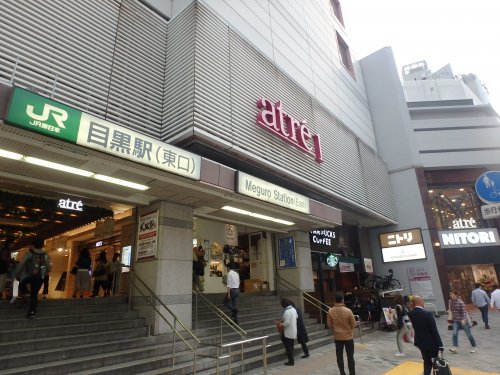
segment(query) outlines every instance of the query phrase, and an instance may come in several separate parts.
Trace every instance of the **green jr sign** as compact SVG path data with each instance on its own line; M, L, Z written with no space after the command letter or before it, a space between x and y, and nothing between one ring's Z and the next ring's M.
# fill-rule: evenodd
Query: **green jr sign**
M11 98L9 109L6 118L5 122L32 131L73 143L77 143L77 139L81 118L82 112L79 111L21 88L15 88L14 92Z

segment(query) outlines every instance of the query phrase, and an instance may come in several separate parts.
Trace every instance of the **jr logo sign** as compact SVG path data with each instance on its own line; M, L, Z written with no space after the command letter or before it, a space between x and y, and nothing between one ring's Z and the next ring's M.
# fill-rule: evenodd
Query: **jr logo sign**
M24 128L28 130L64 140L72 143L76 143L79 128L82 114L81 112L72 108L44 97L27 90L16 87L12 95L6 119L7 123Z
M64 110L49 104L44 104L43 111L41 115L36 114L34 111L35 109L33 105L27 105L26 112L27 115L36 121L41 122L46 122L51 115L56 124L60 128L65 129L64 121L68 120L68 113ZM33 120L32 125L35 125L35 122Z

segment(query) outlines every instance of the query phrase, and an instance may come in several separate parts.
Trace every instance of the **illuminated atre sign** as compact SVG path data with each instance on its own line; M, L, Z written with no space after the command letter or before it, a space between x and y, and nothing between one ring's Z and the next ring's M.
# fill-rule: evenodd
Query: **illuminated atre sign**
M237 177L237 192L244 195L263 201L268 202L283 207L308 214L310 213L309 198L263 180L252 176L242 172L238 172Z
M286 142L294 146L302 151L314 156L317 162L323 162L319 134L313 134L307 126L307 120L298 121L283 111L281 101L273 102L265 98L260 98L257 102L257 107L262 110L257 115L256 121L259 126L284 140Z
M485 228L479 229L447 231L439 231L440 242L441 248L454 248L484 246L495 246L499 244L499 238L497 228Z
M58 203L58 208L77 211L83 211L83 203L80 199L80 201L73 201L69 199L60 199Z
M381 246L383 261L386 262L391 262L413 260L426 258L425 250L420 229L412 229L410 230L379 234L379 239Z

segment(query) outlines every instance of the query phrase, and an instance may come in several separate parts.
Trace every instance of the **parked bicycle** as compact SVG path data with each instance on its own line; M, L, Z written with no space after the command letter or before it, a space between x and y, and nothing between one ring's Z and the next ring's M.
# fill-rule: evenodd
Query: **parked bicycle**
M389 268L389 274L382 277L377 275L372 279L366 281L365 286L369 289L377 289L383 290L402 289L402 283L398 280L393 277L393 270Z

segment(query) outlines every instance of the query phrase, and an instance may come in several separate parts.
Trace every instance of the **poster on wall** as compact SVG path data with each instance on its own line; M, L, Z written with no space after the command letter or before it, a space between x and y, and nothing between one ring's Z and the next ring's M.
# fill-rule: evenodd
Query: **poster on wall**
M431 278L426 268L420 267L408 267L408 273L411 293L414 295L418 295L422 296L424 300L429 299L434 300L435 296L432 284Z
M354 264L352 263L343 262L339 262L339 272L343 273L350 272L354 272L355 270Z
M372 274L374 273L373 268L372 259L370 258L363 258L365 270L365 272Z
M294 237L286 237L278 239L278 264L280 268L295 268L296 266L295 248L294 243Z
M158 226L159 210L147 214L141 215L139 219L138 232L137 261L144 261L149 260L156 259L157 255Z

